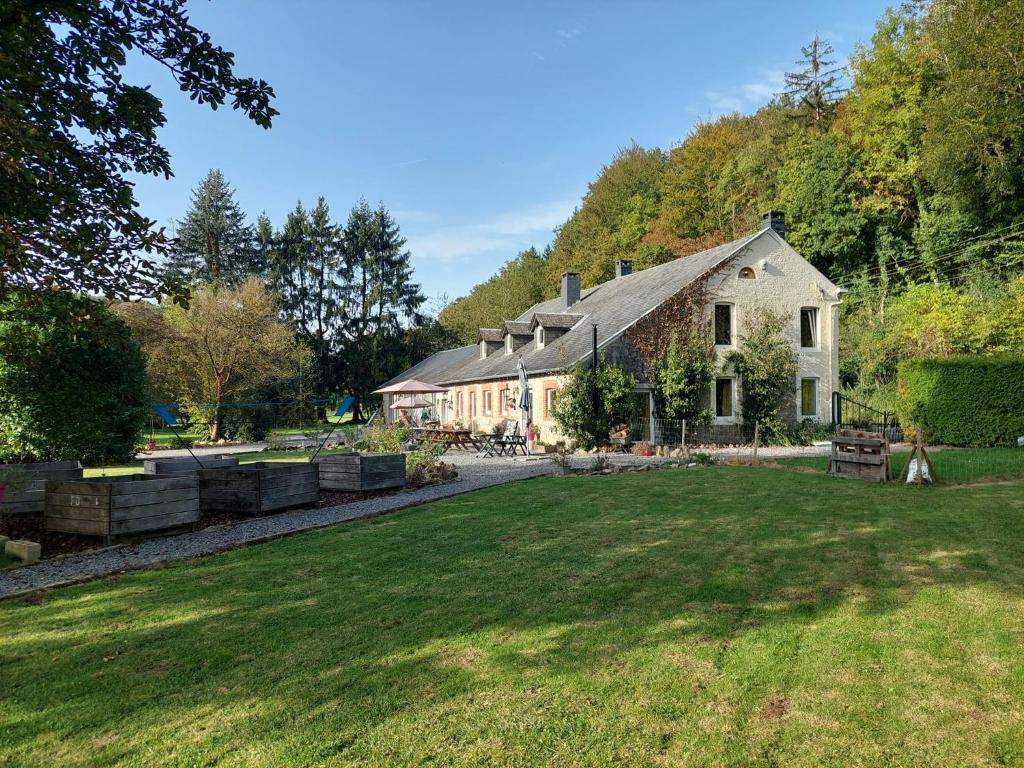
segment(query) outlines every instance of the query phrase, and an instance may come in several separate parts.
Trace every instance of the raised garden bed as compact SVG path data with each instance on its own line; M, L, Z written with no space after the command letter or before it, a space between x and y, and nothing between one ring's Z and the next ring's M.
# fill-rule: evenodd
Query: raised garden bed
M194 525L200 520L199 483L195 476L159 478L143 475L127 475L86 480L47 481L44 524L47 531L100 536L107 542L119 536L134 535Z
M318 457L314 462L319 468L320 487L327 490L334 490L358 492L401 488L405 485L406 477L405 454L365 454L354 453Z
M30 514L42 515L44 511L47 480L63 480L82 479L83 469L79 461L57 461L20 464L0 464L0 470L22 470L25 474L26 487L15 492L8 488L0 505L0 516L8 516Z
M204 469L199 472L200 500L204 512L229 512L248 515L260 515L280 509L303 505L315 505L319 499L319 486L318 466L308 463L282 462L258 462L233 467Z
M148 459L143 462L144 474L158 476L171 476L194 475L198 473L200 469L212 469L238 466L239 461L237 457L223 455L219 456L205 456L197 457L201 465L192 457L160 459Z

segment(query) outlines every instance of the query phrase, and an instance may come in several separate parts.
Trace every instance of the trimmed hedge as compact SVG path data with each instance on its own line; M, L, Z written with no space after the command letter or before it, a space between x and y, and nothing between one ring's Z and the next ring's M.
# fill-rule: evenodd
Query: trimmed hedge
M964 356L938 359L920 359L904 361L898 367L898 389L897 412L906 432L919 426L924 427L928 443L976 447L993 446L1016 446L1018 437L1024 435L1024 358Z

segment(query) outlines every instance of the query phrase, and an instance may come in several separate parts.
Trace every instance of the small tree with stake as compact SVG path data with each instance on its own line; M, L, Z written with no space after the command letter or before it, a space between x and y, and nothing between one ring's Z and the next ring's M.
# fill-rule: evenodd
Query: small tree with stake
M748 314L738 349L727 355L726 364L731 365L742 381L742 411L744 423L760 424L760 438L766 442L781 440L787 433L781 415L782 407L793 400L797 365L797 358L791 343L783 334L790 316L761 306Z

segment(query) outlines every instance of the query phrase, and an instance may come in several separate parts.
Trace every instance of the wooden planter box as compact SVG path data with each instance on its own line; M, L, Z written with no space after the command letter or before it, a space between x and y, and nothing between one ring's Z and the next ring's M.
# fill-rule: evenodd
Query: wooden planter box
M162 476L171 476L194 475L198 473L201 468L206 469L230 467L238 466L238 458L230 456L207 456L198 457L202 467L192 457L182 458L154 459L148 459L143 462L145 475Z
M49 531L101 536L107 541L119 536L147 533L196 524L200 518L199 483L195 476L160 478L137 474L133 475L65 481L47 480L45 510L45 528Z
M83 469L79 461L56 461L10 465L0 464L0 468L15 467L22 467L26 475L27 486L16 493L8 489L0 508L0 516L7 516L25 514L43 514L45 507L46 485L47 480L82 479Z
M275 510L302 505L315 504L319 499L319 483L317 466L307 463L273 462L258 462L234 467L204 469L199 472L200 498L203 511L230 512L251 515L261 515Z
M405 454L364 454L354 453L318 457L315 462L319 467L320 487L326 490L357 491L381 490L404 487L406 478Z

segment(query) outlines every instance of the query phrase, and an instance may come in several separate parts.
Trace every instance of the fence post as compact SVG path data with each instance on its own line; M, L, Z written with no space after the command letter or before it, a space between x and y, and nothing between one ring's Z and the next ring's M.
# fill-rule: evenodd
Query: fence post
M686 421L684 418L681 422L681 447L685 449L686 447Z
M759 432L759 421L755 421L754 439L753 448L753 464L757 465L758 461Z
M838 429L842 421L842 414L841 395L838 391L833 391L832 396L832 420Z

